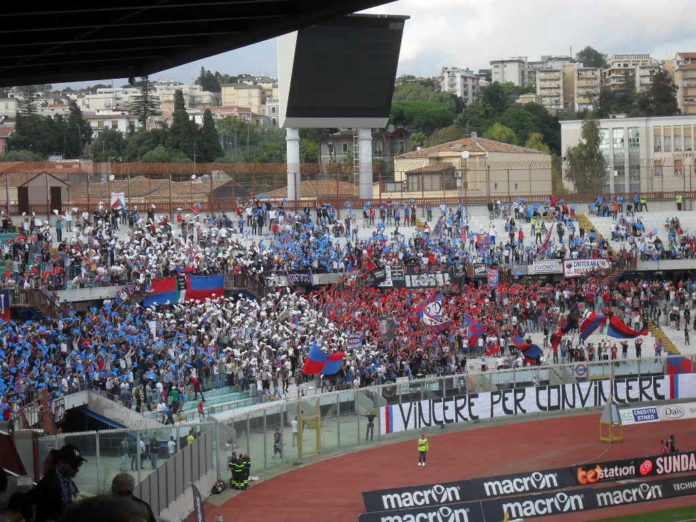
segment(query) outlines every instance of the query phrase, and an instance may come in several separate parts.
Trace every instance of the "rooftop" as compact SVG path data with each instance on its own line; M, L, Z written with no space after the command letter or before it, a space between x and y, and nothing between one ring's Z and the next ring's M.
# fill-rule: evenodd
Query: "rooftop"
M527 148L478 137L470 137L441 144L425 148L396 156L397 159L420 158L425 158L435 154L448 153L460 153L466 151L473 153L515 153L546 154L537 150Z

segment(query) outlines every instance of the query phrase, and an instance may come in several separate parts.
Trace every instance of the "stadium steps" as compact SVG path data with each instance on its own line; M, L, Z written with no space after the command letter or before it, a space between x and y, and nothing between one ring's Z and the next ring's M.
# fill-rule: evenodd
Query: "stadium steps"
M205 406L207 411L210 407L220 406L224 404L233 403L249 398L249 392L240 392L236 386L232 386L209 390L203 393L205 400ZM198 400L193 399L194 395L192 393L187 395L187 399L180 410L176 414L177 417L187 417L196 413L197 409ZM155 419L157 415L157 411L149 411L144 414L147 418Z
M677 347L661 328L651 319L648 324L648 329L652 336L659 340L663 343L663 353L670 353L674 355L680 355L681 353Z
M585 229L585 233L587 234L591 231L595 231L595 233L598 239L606 239L601 233L598 228L597 229L584 213L576 213L576 217L581 226ZM616 257L616 252L608 241L608 251L611 257Z

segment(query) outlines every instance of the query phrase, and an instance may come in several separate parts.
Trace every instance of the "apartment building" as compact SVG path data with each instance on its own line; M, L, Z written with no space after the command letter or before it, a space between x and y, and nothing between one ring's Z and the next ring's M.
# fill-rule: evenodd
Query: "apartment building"
M123 134L134 131L141 126L136 116L131 114L125 111L98 111L95 113L87 113L82 116L89 124L93 132L95 138L99 133L105 129L109 129L118 131Z
M492 73L492 82L505 83L512 83L517 86L523 86L528 85L527 78L527 57L514 57L507 59L495 60L490 62Z
M474 102L479 86L479 77L475 72L468 69L464 69L453 67L443 67L439 80L442 91L454 94L463 100L465 105L467 106Z
M595 105L598 101L601 87L601 69L592 67L585 67L581 64L577 64L574 70L573 98L574 102L573 107L575 112L594 109Z
M240 83L226 84L222 85L222 89L221 96L222 106L230 106L249 107L253 113L260 114L264 112L264 104L266 100L266 92L261 85Z
M696 137L696 115L675 115L677 116L599 119L600 148L607 166L606 175L599 182L599 191L606 194L623 193L633 193L643 191L672 191L693 190L696 186L696 166L694 155L694 141ZM566 120L561 122L562 151L564 155L569 147L577 145L581 138L582 120ZM564 178L567 165L563 164Z
M161 104L174 103L175 94L178 89L182 92L186 109L201 109L210 108L217 105L218 99L218 94L203 90L201 86L197 85L186 85L173 83L162 84L154 84L154 90L153 94L158 98Z
M14 118L19 108L18 101L16 98L0 98L0 118L5 117L9 117Z
M564 73L562 69L541 69L536 72L536 94L542 105L551 111L558 111L564 109Z
M677 102L682 114L696 114L696 53L692 52L681 52L676 54L675 58L666 64L666 68L670 74L674 83L677 87ZM0 99L0 106L3 104Z
M526 76L527 85L536 86L537 82L537 75L539 71L553 69L563 69L568 64L574 62L570 56L564 56L542 55L539 61L527 61Z
M651 75L658 71L662 66L648 54L644 53L628 53L626 54L614 54L607 61L607 67L602 71L603 83L604 85L614 90L622 90L628 77L635 79L636 92L643 92L648 89L651 83Z

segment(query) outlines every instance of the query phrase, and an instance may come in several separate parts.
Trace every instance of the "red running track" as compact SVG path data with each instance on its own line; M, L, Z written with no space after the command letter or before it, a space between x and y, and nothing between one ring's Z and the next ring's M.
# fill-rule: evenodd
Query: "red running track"
M593 414L480 428L429 436L431 447L426 468L417 466L416 433L413 440L386 445L333 458L300 468L259 483L232 498L221 506L206 505L206 522L215 522L215 515L222 514L225 522L311 521L354 522L364 510L361 493L368 490L393 488L568 466L589 461L609 460L659 454L659 440L675 434L678 450L695 449L696 422L684 420L624 427L625 442L610 445L599 441L599 415ZM686 497L585 512L559 517L545 517L541 520L583 521L681 506L694 505L694 497Z

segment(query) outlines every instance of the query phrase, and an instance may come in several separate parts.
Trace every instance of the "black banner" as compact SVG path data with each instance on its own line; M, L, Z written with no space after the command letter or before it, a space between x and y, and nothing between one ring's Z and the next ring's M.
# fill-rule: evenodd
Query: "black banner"
M289 285L307 285L312 286L312 275L308 273L287 273L286 276Z
M419 486L363 492L364 505L367 512L398 510L417 507L445 505L462 502L554 490L605 482L689 472L696 472L696 451L681 453L593 463L577 466L464 480Z
M696 474L672 479L644 481L606 488L584 488L540 494L480 501L421 507L417 506L407 509L366 513L360 515L359 522L409 522L417 520L433 520L441 522L499 522L507 517L511 519L523 519L564 514L660 500L696 494Z

